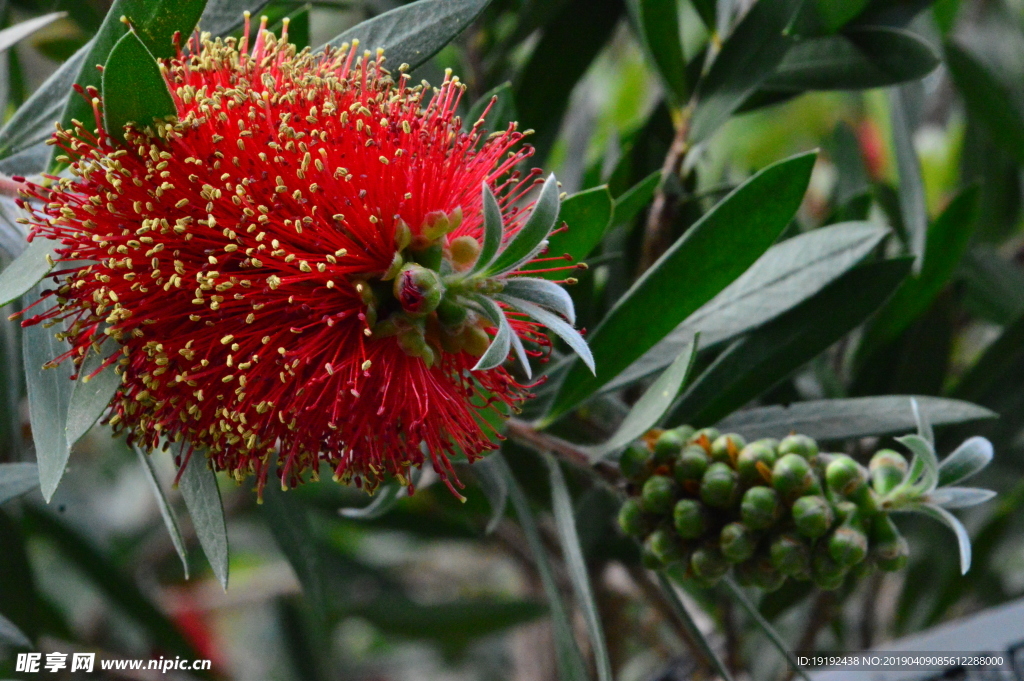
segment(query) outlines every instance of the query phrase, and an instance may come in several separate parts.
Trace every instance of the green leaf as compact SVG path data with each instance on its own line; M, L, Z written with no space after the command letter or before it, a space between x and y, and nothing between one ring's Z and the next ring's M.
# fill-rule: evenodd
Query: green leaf
M150 456L137 447L133 447L142 467L144 474L156 500L163 521L175 550L181 561L185 580L189 579L189 566L187 558L187 551L180 530L176 515L167 498L157 478Z
M825 288L810 299L730 346L691 385L669 417L669 423L689 423L709 425L723 418L773 386L812 359L862 322L888 298L906 275L911 264L905 260L891 260L859 266Z
M541 324L560 338L577 354L587 368L596 373L594 361L591 351L583 337L570 325L554 314L530 302L503 294L495 294L495 299L505 303L522 312ZM519 338L514 333L513 338Z
M871 26L854 28L840 34L802 40L795 43L761 87L768 92L800 92L808 90L851 90L883 87L922 78L934 70L941 62L929 44L916 35L903 29Z
M491 300L484 296L477 296L475 299L484 315L496 326L497 332L484 354L473 368L473 372L496 368L502 364L507 358L512 345L512 338L514 334L502 310Z
M552 234L548 240L548 256L555 257L562 255L570 256L566 263L579 262L586 258L601 241L610 225L614 208L614 203L606 185L602 185L573 195L561 202L557 223L565 223L569 229ZM546 272L538 275L547 279L564 279L568 271Z
M676 358L633 405L614 434L604 443L591 449L593 456L602 457L619 450L638 438L657 424L662 418L676 399L690 374L696 357L700 334L698 332Z
M807 186L815 158L815 153L807 153L778 162L759 172L731 193L688 230L622 297L589 337L589 345L599 369L598 375L587 377L580 361L571 369L553 405L550 420L578 405L652 347L683 320L717 294L758 259L777 238L796 212Z
M792 646L788 644L771 624L760 612L758 608L742 589L737 585L731 576L726 576L723 581L727 589L754 621L758 627L769 639L773 645L786 659L794 673L806 681L812 681L810 676L798 662L792 651Z
M697 102L690 132L690 142L695 143L703 141L722 125L764 82L780 63L793 42L788 29L803 0L774 0L755 3L729 36L698 89Z
M489 185L485 182L482 187L484 220L484 238L480 253L471 273L475 273L488 269L497 255L504 237L504 223L500 207L495 196Z
M930 307L935 298L951 279L970 242L974 229L978 203L978 190L972 187L965 190L953 200L928 231L922 267L919 275L908 277L895 294L873 319L857 350L859 359L866 360L877 350L894 339Z
M913 455L907 475L904 482L909 483L925 493L933 491L938 481L938 461L932 444L924 438L916 434L912 434L896 438L897 441L909 449Z
M689 82L681 37L677 0L627 0L626 4L641 43L648 58L659 75L674 106L678 108L684 106L690 94Z
M913 139L916 123L911 120L910 108L915 92L914 83L891 90L889 99L893 141L899 178L899 200L901 220L908 243L909 252L915 257L913 272L916 276L920 274L925 251L928 220L920 161L914 148ZM919 90L921 84L916 84Z
M39 471L41 489L44 500L50 501L63 475L71 451L64 433L70 399L74 384L70 379L73 370L71 361L66 361L53 368L43 368L47 364L67 350L67 346L55 338L56 328L45 328L42 323L23 329L22 349L28 396L29 414ZM33 289L33 298L41 297L43 288L40 284Z
M819 440L828 441L874 436L894 435L915 430L917 425L907 396L888 396L797 402L786 407L778 406L763 407L738 412L721 421L717 426L725 432L738 432L750 440L769 437L781 438L795 431ZM996 414L988 409L960 400L926 396L916 396L919 407L934 426L949 425L996 418Z
M399 501L408 496L408 486L395 481L391 481L382 485L375 491L371 503L360 508L347 507L339 509L339 515L346 518L361 520L372 520L382 517L395 508ZM417 485L422 475L422 467L412 470L412 485Z
M41 281L54 266L53 259L56 255L57 242L40 237L36 237L23 252L0 273L0 306L13 302L30 291L35 285Z
M678 326L656 345L606 386L603 390L614 390L634 382L668 365L690 342L694 335L699 332L705 347L719 344L768 322L803 302L847 272L870 254L889 233L888 229L866 222L839 223L802 234L773 246L742 275Z
M706 659L720 676L727 681L732 681L733 677L724 663L715 651L714 647L708 640L683 603L670 580L663 571L658 571L658 578L663 592L673 610L689 633L692 640L697 643Z
M969 571L972 557L970 539L966 529L960 521L948 511L938 506L930 504L921 504L908 508L907 510L928 516L948 526L954 533L957 539L960 558L961 574L965 574Z
M107 409L121 382L121 377L115 372L113 364L106 367L93 378L88 377L108 358L90 349L83 364L78 370L78 378L72 390L65 429L67 443L70 448L88 432Z
M944 47L946 64L968 109L986 128L995 143L1020 163L1024 162L1024 119L1014 105L1016 99L1009 89L1002 83L978 60L956 42L948 41Z
M987 466L992 460L994 455L992 444L985 437L975 436L965 441L945 459L939 465L938 487L942 487L955 484L972 476Z
M91 43L75 81L83 87L94 86L100 89L102 76L95 66L105 64L116 43L127 33L127 28L121 21L122 15L128 18L150 52L157 57L171 57L174 53L172 38L176 31L186 37L191 34L206 4L206 0L115 0ZM94 118L91 103L87 99L69 91L60 119L61 125L68 130L72 128L72 118L81 121L89 127ZM49 124L52 132L52 118Z
M0 465L0 505L34 489L39 486L38 466L34 463L6 463Z
M984 489L951 486L947 487L941 487L929 494L927 498L928 502L945 509L959 509L973 507L987 502L998 496L995 491Z
M480 15L491 0L419 0L407 5L401 6L356 25L329 41L327 45L335 47L358 40L361 48L372 51L383 48L390 67L396 69L403 63L408 64L411 70L421 65L453 40Z
M990 396L993 390L998 390L1009 373L1013 371L1020 361L1021 350L1024 345L1024 313L1009 325L1005 327L1001 335L987 347L981 356L961 379L951 393L955 397L963 399L980 401Z
M972 311L986 320L1005 326L1014 323L1024 312L1024 271L1011 260L1005 257L990 245L977 245L970 248L962 259L957 276L965 280L967 304Z
M543 457L548 467L552 498L552 507L560 544L579 607L582 609L590 640L593 647L599 681L613 681L613 673L599 612L590 583L589 575L578 534L572 500L558 461L550 453L544 452Z
M502 451L491 455L508 483L509 496L518 517L520 524L536 563L537 570L549 603L554 633L556 655L560 681L584 681L588 678L584 661L573 635L573 628L561 598L541 536L529 502L509 468Z
M487 117L483 125L484 130L501 131L507 130L509 124L517 120L513 89L511 83L506 82L487 92L476 101L470 109L463 122L463 128L472 128L481 118L486 110L490 107Z
M553 228L559 213L559 187L555 177L552 173L545 181L529 217L518 231L499 253L497 257L484 271L491 274L497 274L513 270L532 258Z
M612 227L625 224L633 220L652 200L655 192L661 181L661 170L652 173L616 198L611 223Z
M13 46L17 43L56 20L66 16L67 12L54 12L20 22L0 31L0 52L5 51Z
M830 33L837 31L857 16L869 5L871 0L814 0L813 4L817 12L818 17L824 30Z
M188 460L180 474L178 486L190 515L197 536L215 576L226 592L228 581L228 540L223 507L215 473L207 464L207 459L203 452L193 449L189 455L188 445L177 444L171 448L183 458L188 455Z
M16 625L1 614L0 615L0 642L13 647L22 648L33 648L32 642Z
M204 31L208 31L215 37L224 35L243 25L244 18L244 12L248 11L255 16L265 5L269 4L269 0L209 0L199 21L199 28Z
M140 129L154 125L157 120L162 121L176 114L176 106L156 60L133 30L122 37L111 51L103 72L102 81L104 126L111 136L123 139L126 125L133 122Z
M575 324L575 313L572 300L568 293L559 285L550 281L528 277L514 277L504 281L503 293L509 296L537 304L559 314L571 324Z

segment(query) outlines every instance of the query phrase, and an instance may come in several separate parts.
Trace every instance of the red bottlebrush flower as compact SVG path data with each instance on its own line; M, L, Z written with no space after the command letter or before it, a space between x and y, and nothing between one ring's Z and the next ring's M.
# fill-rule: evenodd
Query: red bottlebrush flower
M172 440L205 452L212 466L242 479L255 474L259 490L276 464L283 486L293 486L328 463L339 480L373 488L388 475L408 485L408 469L428 459L450 488L456 481L448 458L460 452L472 460L494 446L487 413L515 409L527 392L502 365L512 350L525 363L524 342L549 347L542 324L590 357L572 326L572 305L564 291L550 282L514 275L540 251L557 215L558 189L551 178L529 213L515 206L540 179L513 170L532 150L513 151L523 136L513 127L485 139L479 124L464 133L454 112L464 88L451 76L434 93L384 69L382 56L359 55L355 47L313 55L261 29L251 52L247 41L191 41L191 51L163 64L177 110L177 121L129 127L123 144L99 130L58 131L53 140L65 151L72 177L29 188L32 234L60 242L55 307L22 323L63 320L72 349L59 359L79 363L96 346L123 377L107 420L133 442L153 450Z

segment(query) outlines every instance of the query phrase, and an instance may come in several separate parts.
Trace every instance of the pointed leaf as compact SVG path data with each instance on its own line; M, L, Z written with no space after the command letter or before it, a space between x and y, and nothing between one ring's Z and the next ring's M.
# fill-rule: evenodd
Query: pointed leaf
M924 259L928 221L920 159L914 147L913 138L916 127L910 112L911 101L916 90L922 87L919 83L912 83L891 89L889 97L893 142L899 179L899 201L901 217L907 237L909 251L915 257L914 274L920 274Z
M472 274L487 270L497 255L504 236L504 223L500 207L495 196L489 185L485 182L482 189L483 195L484 229L484 239L478 259L472 270Z
M145 476L157 502L158 508L173 545L182 563L184 575L186 580L190 578L186 547L182 537L176 515L167 498L158 480L150 456L137 447L133 447L142 466Z
M252 15L256 15L262 8L268 4L269 0L209 0L200 19L199 26L201 30L210 32L214 37L222 36L243 25L245 11L249 11Z
M638 438L657 424L661 420L675 400L691 372L696 358L699 339L698 333L690 343L633 405L615 433L604 443L596 447L593 452L595 456L605 456L619 450Z
M941 507L930 504L919 504L908 508L905 510L926 515L948 526L956 536L959 550L961 569L961 574L966 574L970 569L972 554L970 539L965 527L955 516Z
M513 332L510 337L511 345L514 355L518 361L526 376L527 380L532 379L532 371L529 360L522 342L518 335Z
M483 296L476 296L474 299L480 307L485 316L497 327L497 332L486 352L480 358L472 370L477 371L492 369L498 367L507 359L512 343L511 339L514 333L503 311L491 300Z
M593 647L599 681L613 681L613 674L599 611L592 590L586 563L582 550L576 526L576 520L571 497L558 461L549 453L545 452L543 456L548 467L552 498L552 507L560 544L576 597L577 604L583 612L590 640Z
M226 592L228 581L228 541L224 511L215 473L207 464L206 456L201 451L193 450L180 476L178 486L190 515L199 541L215 575L222 587ZM187 452L186 446L175 445L175 449L184 457Z
M627 0L627 6L645 52L661 79L674 106L683 107L690 95L686 61L681 40L680 23L677 0Z
M0 273L0 306L6 305L18 299L44 278L54 267L52 259L56 256L57 242L39 237L33 240L21 254Z
M571 324L575 324L575 313L572 298L562 286L546 280L527 277L514 277L504 280L503 293L516 298L534 303L557 313L563 317Z
M816 154L809 153L783 160L760 171L721 201L686 232L618 301L588 338L596 363L602 368L599 376L588 376L578 361L570 370L553 405L549 421L575 407L616 376L695 311L710 300L754 263L774 242L796 213L808 183Z
M616 198L611 222L611 226L618 226L632 221L640 211L650 203L658 186L661 182L661 171L655 171Z
M69 447L73 445L88 432L107 409L121 382L121 377L114 371L114 365L109 365L94 377L88 378L102 363L107 357L90 350L84 363L78 370L79 375L71 394L65 431L66 437Z
M985 489L961 487L940 487L927 496L927 501L931 503L946 509L956 509L972 507L987 502L996 496L997 492Z
M491 517L485 529L485 534L491 534L497 527L503 518L506 510L509 493L508 483L502 472L501 467L493 454L474 463L471 469L476 476L491 506Z
M110 53L103 71L102 81L104 126L109 135L123 140L126 125L133 122L139 130L154 125L155 121L176 115L176 107L161 70L155 59L135 31L129 31L119 40Z
M918 435L934 448L935 443L935 439L932 425L927 416L920 407L916 399L911 397L911 409L915 419Z
M707 661L725 681L733 681L733 677L724 663L716 652L714 647L698 626L677 593L674 586L663 571L658 571L658 580L667 599L672 608L690 634L693 641L697 643Z
M63 362L54 368L43 367L67 350L67 346L55 338L57 327L45 328L42 323L23 329L22 348L29 407L29 414L39 471L40 485L44 500L50 501L64 473L70 453L64 431L74 382L70 380L73 369L70 361ZM42 296L42 284L33 289L35 297Z
M561 202L557 224L566 223L567 229L550 235L548 239L548 257L556 257L562 255L571 256L565 263L579 262L588 256L601 241L611 223L614 203L607 187L603 185L571 195ZM564 279L569 273L566 269L537 275L546 279Z
M589 347L581 335L570 325L554 314L530 302L502 294L496 294L495 298L517 309L543 325L563 340L580 358L592 373L596 373L594 359Z
M495 274L513 270L531 258L554 227L559 211L559 187L554 175L552 173L544 183L530 215L521 228L506 245L495 260L485 271Z
M20 41L58 19L62 18L68 14L65 12L54 12L20 22L0 31L0 52L5 51Z
M421 0L396 8L350 28L326 44L336 48L359 39L361 48L372 51L383 47L390 68L396 69L403 63L409 64L410 71L423 64L454 39L478 17L491 0Z
M12 646L20 648L33 648L31 640L12 622L0 613L0 642Z
M992 460L994 455L992 443L984 437L974 436L965 441L945 459L939 465L938 487L943 487L955 484L972 476L987 466Z
M895 439L908 448L914 454L908 474L907 481L919 487L923 492L928 493L935 489L938 478L938 462L932 445L925 439L917 435L906 435ZM921 475L918 481L917 475Z
M726 587L776 648L788 662L793 672L806 681L811 681L811 678L797 660L792 651L792 646L788 644L779 633L761 613L758 608L742 589L738 586L731 576L726 576L723 581Z
M560 681L586 681L587 677L584 661L574 638L572 625L563 602L535 519L527 497L519 486L507 464L502 451L492 455L500 469L508 484L510 498L531 551L549 604L554 632L556 654Z
M0 506L8 501L32 490L39 486L38 466L34 463L7 463L0 465Z

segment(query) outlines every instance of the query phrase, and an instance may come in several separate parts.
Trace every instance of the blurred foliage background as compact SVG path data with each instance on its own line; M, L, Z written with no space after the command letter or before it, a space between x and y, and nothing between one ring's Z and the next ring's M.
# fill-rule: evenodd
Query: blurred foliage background
M708 426L738 409L815 400L908 394L965 399L995 412L1000 418L941 430L939 451L976 432L992 439L998 456L977 483L1001 492L997 500L962 516L975 542L974 566L961 577L953 543L942 527L912 518L902 525L913 549L910 566L901 574L869 577L834 593L795 584L760 600L760 611L797 649L856 650L1024 595L1024 200L1024 3L1019 0L808 0L787 30L801 39L773 72L743 84L765 55L741 58L718 91L732 97L699 145L686 151L683 173L661 176L698 76L715 55L727 54L730 35L756 44L742 18L786 4L775 0L493 0L465 32L415 72L435 84L450 67L466 85L465 106L498 93L495 117L533 130L534 163L556 172L568 195L606 184L615 204L609 227L574 292L581 327L593 328L641 272L645 231L655 194L674 203L666 239L673 241L751 173L794 153L820 148L807 195L785 234L791 237L847 220L866 220L894 230L870 257L916 256L919 263L898 293L859 312L856 289L770 322L803 335L758 355L741 373L714 372L726 344L701 349L692 386L706 386L674 411L675 418ZM42 650L63 646L118 657L180 656L214 659L213 679L346 679L556 679L565 637L553 628L544 580L554 580L584 658L590 660L585 607L577 600L550 509L549 468L532 449L510 438L503 449L519 488L493 484L496 466L461 466L468 500L462 505L427 471L415 496L360 513L338 514L370 503L363 493L327 482L268 496L261 506L250 489L221 480L230 552L231 586L225 593L204 559L165 455L150 461L180 521L187 565L179 561L139 456L98 426L75 446L64 481L49 505L34 491L5 501L0 511L0 611ZM708 672L700 647L614 523L618 500L597 475L566 465L567 488L615 679L686 679ZM9 27L56 10L67 13L0 54L0 106L7 121L56 68L89 41L110 8L106 0L7 0L0 3L0 26ZM698 626L731 667L765 680L786 675L784 659L765 650L766 636L723 591L687 587L684 596ZM318 46L361 21L400 6L396 0L220 1L218 10L238 17L244 8L269 15L271 29L290 17L289 38L300 46ZM0 463L33 460L17 324L3 323ZM635 383L593 401L557 422L550 431L575 443L604 441L641 392ZM37 145L16 151L5 144L0 172L28 175L41 169ZM3 200L0 236L8 261L24 248L11 201ZM856 454L888 442L885 438L850 438L840 445ZM12 653L21 647L0 648L0 677L15 676ZM537 540L552 566L537 569Z

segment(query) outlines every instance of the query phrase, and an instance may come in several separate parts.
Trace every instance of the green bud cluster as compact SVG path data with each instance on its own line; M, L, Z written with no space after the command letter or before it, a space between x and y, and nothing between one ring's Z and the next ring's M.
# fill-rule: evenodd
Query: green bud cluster
M675 429L651 433L629 447L621 456L620 469L629 482L629 496L619 512L620 529L642 542L642 563L654 570L677 564L698 583L712 585L732 570L738 582L770 590L780 588L787 578L810 580L823 589L839 589L847 576L876 568L889 571L900 570L908 559L908 545L878 501L901 481L909 468L905 457L891 449L877 452L866 469L847 455L821 453L814 439L797 433L781 440L765 439L747 443L741 435L683 426Z

